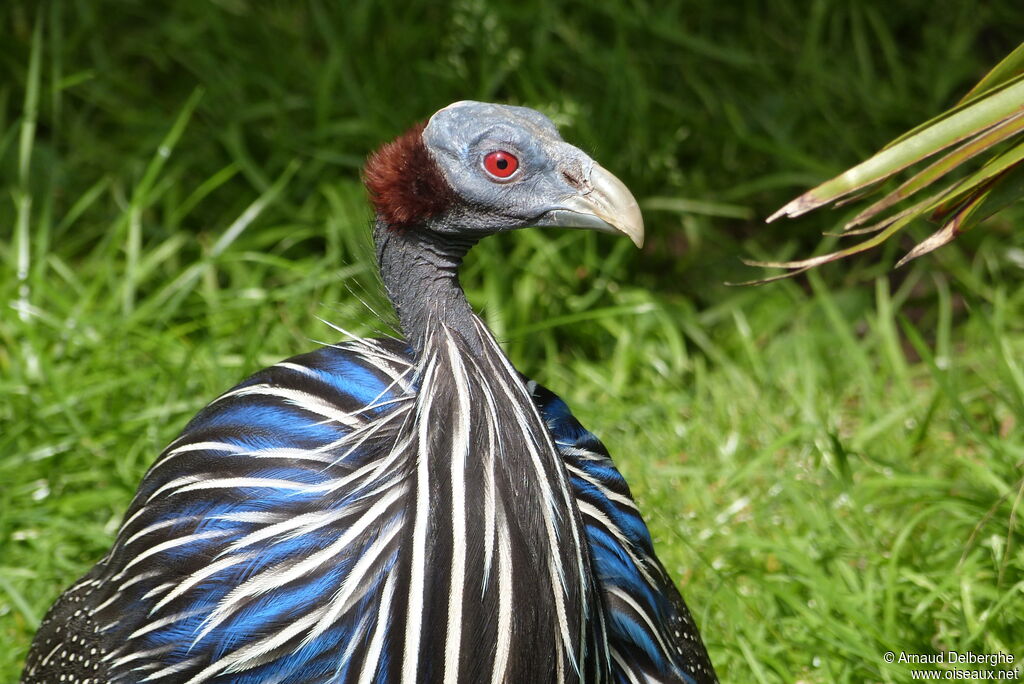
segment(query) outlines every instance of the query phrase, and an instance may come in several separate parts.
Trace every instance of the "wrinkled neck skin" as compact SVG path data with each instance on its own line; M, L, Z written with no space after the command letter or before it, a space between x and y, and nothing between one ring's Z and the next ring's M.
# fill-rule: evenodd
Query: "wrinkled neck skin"
M398 315L401 327L413 349L417 359L421 359L426 347L428 330L439 324L463 337L473 351L480 352L482 343L478 329L474 324L475 315L458 280L458 270L466 253L478 239L439 234L429 230L417 227L394 229L387 227L378 218L374 227L374 238L378 262L383 282Z

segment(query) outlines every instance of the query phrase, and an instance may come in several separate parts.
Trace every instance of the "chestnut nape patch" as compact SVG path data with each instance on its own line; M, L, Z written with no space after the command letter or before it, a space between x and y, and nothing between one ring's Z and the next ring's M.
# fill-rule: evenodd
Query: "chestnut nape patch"
M422 222L441 213L450 206L454 199L454 193L429 153L422 139L422 135L426 122L417 124L393 141L383 145L368 158L364 171L364 182L376 212L389 227L408 227Z

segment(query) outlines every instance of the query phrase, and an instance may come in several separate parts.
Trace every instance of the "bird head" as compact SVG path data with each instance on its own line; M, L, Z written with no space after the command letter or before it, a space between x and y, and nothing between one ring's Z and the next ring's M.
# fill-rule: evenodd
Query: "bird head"
M580 150L562 140L555 125L542 113L523 107L464 101L452 104L374 153L367 162L364 178L379 219L392 229L415 228L475 237L530 226L556 226L625 234L639 247L643 244L643 221L637 202L622 182Z

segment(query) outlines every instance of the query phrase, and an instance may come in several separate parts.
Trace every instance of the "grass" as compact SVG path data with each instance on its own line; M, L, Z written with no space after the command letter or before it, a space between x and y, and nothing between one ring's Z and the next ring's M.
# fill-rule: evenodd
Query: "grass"
M815 244L832 215L765 229L758 218L956 98L1020 36L1020 14L994 7L929 11L932 3L889 5L793 2L765 17L755 3L558 5L517 3L515 11L470 0L448 4L315 3L269 5L185 3L157 11L146 3L11 3L4 6L13 39L0 46L0 186L0 274L0 678L15 679L36 623L55 596L107 550L138 480L157 453L205 403L253 371L337 336L319 317L363 335L386 329L391 318L372 271L365 201L356 170L368 149L446 102L468 96L542 106L564 126L565 134L626 180L646 206L651 245L639 254L625 241L590 234L527 231L492 239L475 250L465 270L466 288L520 369L563 395L581 420L604 439L631 484L657 540L658 550L696 612L714 661L726 682L906 682L908 666L884 664L883 652L1016 652L1024 629L1024 534L1019 523L1024 474L1024 245L1014 212L904 271L886 274L897 246L848 265L761 288L726 288L721 282L755 277L735 257L784 258Z

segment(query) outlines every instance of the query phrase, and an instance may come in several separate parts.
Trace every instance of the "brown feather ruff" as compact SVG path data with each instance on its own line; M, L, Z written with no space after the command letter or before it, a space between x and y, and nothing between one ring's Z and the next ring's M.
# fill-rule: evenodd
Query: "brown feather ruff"
M441 173L422 140L422 132L426 126L425 122L414 126L395 140L383 145L368 158L364 171L364 183L369 193L370 199L378 215L389 227L397 228L407 227L444 212L454 201L454 192Z

